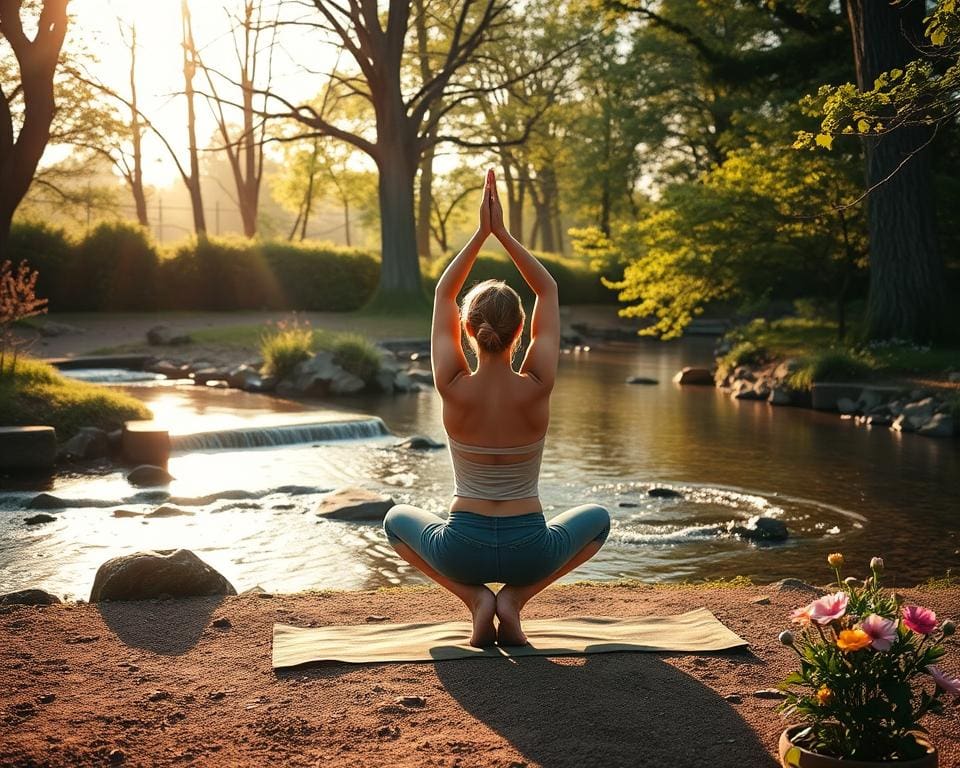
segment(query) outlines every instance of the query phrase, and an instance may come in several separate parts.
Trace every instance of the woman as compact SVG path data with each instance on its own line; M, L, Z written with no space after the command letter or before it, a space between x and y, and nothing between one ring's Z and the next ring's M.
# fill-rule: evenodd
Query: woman
M455 481L455 493L447 520L411 505L397 505L388 512L383 525L389 541L403 559L461 599L471 611L473 623L471 646L522 645L528 642L521 626L520 611L535 594L598 552L609 533L609 514L602 506L585 505L566 511L546 523L538 495L537 484L559 354L560 328L557 285L546 269L506 229L492 169L487 173L477 231L443 273L436 287L431 341L434 382L442 400L442 418L448 436ZM526 318L518 295L503 282L489 280L472 287L458 309L456 301L485 239L495 234L536 296L530 331L530 343L518 372L511 365ZM477 368L471 371L461 345L461 326L477 356ZM485 584L504 583L496 596Z

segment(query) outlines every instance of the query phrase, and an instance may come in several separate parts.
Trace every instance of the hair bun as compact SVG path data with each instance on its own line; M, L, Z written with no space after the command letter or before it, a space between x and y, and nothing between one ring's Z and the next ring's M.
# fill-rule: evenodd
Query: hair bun
M476 330L476 337L481 346L491 351L495 351L502 349L503 345L502 341L491 323L483 321Z

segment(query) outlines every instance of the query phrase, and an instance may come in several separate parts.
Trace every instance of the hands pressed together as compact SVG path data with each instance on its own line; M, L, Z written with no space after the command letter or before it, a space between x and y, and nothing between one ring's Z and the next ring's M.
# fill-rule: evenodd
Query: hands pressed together
M479 215L479 224L478 231L484 238L492 234L499 239L503 238L507 233L503 218L503 210L499 198L493 169L489 169L486 175Z

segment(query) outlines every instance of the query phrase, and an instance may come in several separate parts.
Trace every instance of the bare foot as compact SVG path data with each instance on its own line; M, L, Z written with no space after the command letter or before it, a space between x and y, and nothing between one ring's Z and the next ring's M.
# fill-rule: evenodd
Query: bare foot
M521 628L520 611L523 604L518 598L514 590L510 586L505 586L496 594L496 614L499 621L497 631L497 643L501 646L519 646L526 645L528 641Z
M496 610L496 599L492 591L485 586L479 586L473 598L469 604L473 619L473 630L469 645L480 648L493 646L498 636L493 622Z

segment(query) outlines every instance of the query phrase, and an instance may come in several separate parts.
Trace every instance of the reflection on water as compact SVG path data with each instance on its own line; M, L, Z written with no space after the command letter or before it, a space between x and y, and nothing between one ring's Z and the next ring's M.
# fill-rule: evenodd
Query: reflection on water
M829 551L843 550L855 566L880 553L900 583L913 583L959 565L960 451L956 443L857 427L832 415L732 400L712 388L674 386L669 379L681 365L709 363L710 343L692 339L683 343L630 345L562 357L540 487L547 516L589 500L609 506L615 520L608 543L598 556L566 579L634 577L649 580L697 579L744 574L764 582L791 575L821 581L827 577L823 559ZM84 597L99 562L137 548L191 547L242 590L256 584L279 591L313 588L363 588L422 579L395 558L377 525L322 521L313 513L325 490L359 483L442 514L447 507L452 481L447 453L393 449L394 437L359 441L323 442L254 450L192 453L173 457L169 502L189 515L146 518L163 500L136 494L119 473L57 479L51 492L64 498L110 505L66 508L53 523L29 528L22 523L28 492L0 493L0 591L34 585ZM379 415L397 436L419 433L443 439L438 398L433 393L339 399L334 412L260 396L188 386L128 386L178 432L313 422L357 412ZM792 532L784 544L754 544L726 534L726 527L758 515L780 518ZM659 484L676 488L682 499L649 498L646 490ZM630 386L623 383L630 374L659 378L660 386ZM135 516L114 517L118 509Z

